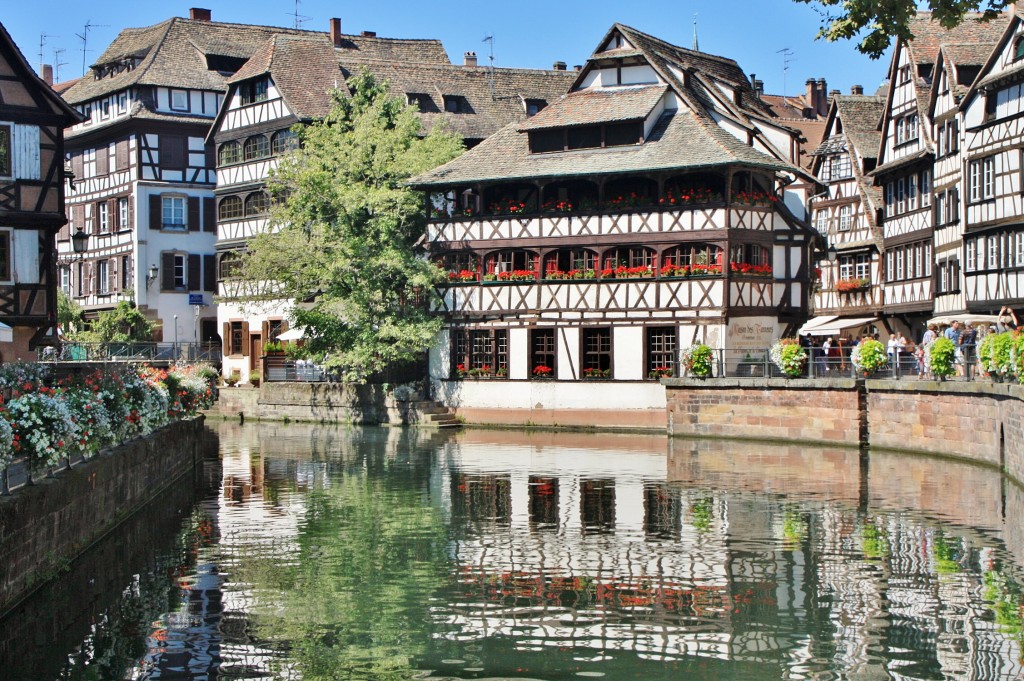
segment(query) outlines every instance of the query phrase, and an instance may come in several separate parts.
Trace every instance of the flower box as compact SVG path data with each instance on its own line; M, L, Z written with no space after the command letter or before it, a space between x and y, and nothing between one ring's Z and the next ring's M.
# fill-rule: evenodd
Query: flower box
M866 290L870 287L870 279L866 278L853 278L851 279L841 279L836 282L836 288L839 293L848 293Z

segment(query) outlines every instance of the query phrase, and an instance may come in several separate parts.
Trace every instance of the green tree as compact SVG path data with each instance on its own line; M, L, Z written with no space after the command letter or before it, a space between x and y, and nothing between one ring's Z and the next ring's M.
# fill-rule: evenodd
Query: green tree
M158 325L154 322L146 318L144 314L128 301L121 301L113 310L100 312L90 329L75 333L70 337L75 341L95 343L105 343L145 342L153 340L153 333Z
M365 71L350 79L351 92L334 91L331 111L324 120L299 129L300 147L283 159L268 183L273 199L270 230L253 238L241 263L239 278L245 297L256 299L286 299L296 302L296 323L307 328L307 349L349 381L358 382L393 363L413 359L426 348L440 327L440 320L429 313L427 302L440 278L437 268L415 253L414 243L424 234L426 214L423 198L403 184L409 177L451 160L464 149L460 137L437 126L425 135L415 108L386 93L386 87Z
M1012 0L929 0L921 4L915 0L889 0L882 2L875 0L795 0L802 3L816 5L821 17L821 29L817 35L831 41L836 41L861 37L857 50L874 58L880 57L890 45L892 38L909 39L913 37L909 25L920 4L933 13L933 19L947 29L952 28L963 22L969 12L983 12L985 20L995 19Z
M79 304L73 299L62 289L58 289L57 294L57 315L58 325L65 334L69 334L75 331L80 327L83 317L83 310Z

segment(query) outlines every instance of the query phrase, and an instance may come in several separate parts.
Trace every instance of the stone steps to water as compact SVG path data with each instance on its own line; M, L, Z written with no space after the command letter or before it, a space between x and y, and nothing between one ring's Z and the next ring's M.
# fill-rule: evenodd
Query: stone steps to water
M421 417L418 423L422 426L434 428L454 428L462 425L450 409L433 401L428 401L424 400L416 403L416 408Z

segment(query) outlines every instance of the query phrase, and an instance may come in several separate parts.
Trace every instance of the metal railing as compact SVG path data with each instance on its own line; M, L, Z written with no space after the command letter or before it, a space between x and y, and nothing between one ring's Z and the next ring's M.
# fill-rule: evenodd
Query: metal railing
M715 351L712 377L761 378L786 378L786 374L771 361L769 350L719 349ZM808 358L801 377L813 379L832 378L864 378L864 374L857 371L851 359L853 347L833 347L827 354L819 347L805 348ZM884 366L867 376L871 378L902 380L931 378L923 357L911 352L901 352L890 356ZM979 365L976 344L958 347L954 374L946 380L970 381L987 378ZM688 376L685 367L677 359L673 376Z
M95 343L65 342L59 347L43 348L40 352L40 361L49 362L125 362L136 361L157 362L161 361L174 362L179 361L220 363L222 354L221 343L131 342Z
M304 360L295 360L282 356L270 356L262 357L262 380L266 382L323 382L332 380L327 371L321 367Z

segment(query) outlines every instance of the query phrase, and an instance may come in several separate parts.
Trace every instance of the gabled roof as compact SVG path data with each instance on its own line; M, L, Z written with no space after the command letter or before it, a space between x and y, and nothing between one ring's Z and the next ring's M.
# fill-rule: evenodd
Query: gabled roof
M276 35L313 38L326 37L327 33L275 27L184 19L175 17L149 27L124 29L107 48L87 75L65 93L65 99L72 104L82 103L135 85L151 85L192 89L223 91L229 74L210 68L207 56L247 60L262 48L267 49L267 42ZM442 44L436 40L409 40L346 35L341 37L341 50L368 58L398 58L409 61L450 63ZM98 78L104 66L131 61L135 66Z
M228 79L229 85L264 75L272 75L275 84L288 107L298 118L306 120L323 117L327 114L330 104L329 90L339 85L343 77L335 56L335 49L328 36L321 34L299 36L280 33L270 38L242 67L236 74Z
M0 22L0 56L5 56L9 67L22 86L37 93L31 93L32 98L38 102L39 98L51 108L52 112L64 116L66 120L66 126L84 120L84 117L71 107L44 81L36 74L4 26ZM0 107L5 99L0 95ZM0 94L6 88L0 86Z
M580 90L570 93L532 117L520 127L521 131L549 128L564 127L645 119L662 99L668 88L665 84L645 86L631 86L609 90Z
M991 73L998 62L1000 55L1016 32L1017 28L1024 19L1024 9L1016 11L1005 25L1002 33L994 44L992 49L978 76L960 102L960 107L963 111L976 94L983 88L1003 78L1017 78L1024 70L1024 62L998 74Z

